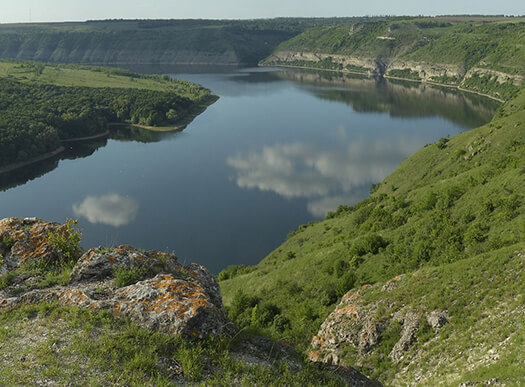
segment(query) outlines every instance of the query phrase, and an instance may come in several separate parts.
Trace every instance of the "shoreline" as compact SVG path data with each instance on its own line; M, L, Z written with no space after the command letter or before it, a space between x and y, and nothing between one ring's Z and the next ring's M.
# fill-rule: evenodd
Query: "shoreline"
M104 132L89 136L84 137L80 137L67 139L61 140L62 143L75 142L94 139L106 136L107 135L109 135L110 131L108 130L104 131Z
M178 132L183 130L198 116L202 113L210 106L220 98L217 96L213 96L195 106L183 116L179 125L172 127L154 127L134 124L122 123L108 123L108 127L115 126L131 126L155 132ZM63 152L66 148L63 145L55 150L33 158L23 162L9 164L0 168L0 175L4 174L53 157ZM108 129L106 131L94 135L60 140L61 143L66 143L85 141L100 138L110 134L110 130Z
M489 98L498 102L503 103L507 101L493 96L472 90L463 88L457 85L444 84L432 81L419 80L399 77L384 75L383 74L382 78L414 82L436 86L449 88L458 90L464 92L470 93ZM358 72L356 71L327 69L312 67L289 65L258 65L261 67L276 67L291 68L312 70L329 72L333 72L345 74L354 74L363 76L369 78L373 78L367 73Z
M61 146L53 151L52 151L36 157L26 161L7 165L3 167L0 167L0 174L11 172L15 170L35 163L51 158L59 154L65 150L65 146Z

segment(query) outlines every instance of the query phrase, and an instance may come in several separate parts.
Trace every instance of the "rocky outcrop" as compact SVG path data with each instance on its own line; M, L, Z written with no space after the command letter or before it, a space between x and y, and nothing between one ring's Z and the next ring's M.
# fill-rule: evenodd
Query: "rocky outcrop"
M433 311L425 317L423 312L403 308L395 309L390 305L385 304L380 297L378 301L368 302L363 301L363 295L369 287L376 291L375 287L366 286L362 289L354 290L345 294L339 304L323 323L319 331L312 341L308 359L313 361L346 366L343 353L354 353L353 365L362 365L361 360L370 357L382 343L383 337L388 331L390 337L399 337L387 355L392 362L397 362L404 358L405 354L417 340L417 333L423 323L427 323L437 335L440 328L448 322L447 312L441 311ZM406 275L401 275L382 285L381 292L390 292L397 288L398 284L406 279Z
M143 251L127 246L120 246L110 249L101 247L86 251L74 266L67 285L45 288L39 275L26 273L22 263L44 261L46 265L58 262L61 254L48 244L49 233L64 228L60 224L46 222L35 218L25 219L9 218L0 221L0 235L3 239L2 254L4 258L0 268L5 272L17 269L9 287L0 292L0 310L9 310L21 304L33 304L56 301L63 305L100 310L108 310L119 316L126 317L144 327L166 333L179 334L188 338L201 338L207 335L231 335L234 331L233 325L226 317L218 284L212 274L204 267L194 264L186 266L179 264L175 255L154 251ZM115 279L121 275L120 283Z
M510 74L486 68L472 67L465 75L465 80L474 76L483 77L488 76L495 81L501 84L509 82L514 85L518 87L522 85L525 80L524 76L516 74Z
M120 246L113 248L93 248L83 253L74 265L67 281L49 286L46 282L46 268L56 268L63 264L61 253L49 244L49 234L63 231L68 226L44 221L36 218L9 218L0 221L1 253L0 268L6 274L0 277L0 312L8 312L24 304L35 305L45 302L100 311L109 311L115 315L129 319L142 327L164 333L178 335L185 339L194 340L210 335L233 336L236 327L226 318L219 286L215 278L205 267L195 264L181 265L173 254L154 251L144 251L128 246ZM242 333L228 351L232 358L248 367L259 366L273 370L283 366L299 372L306 366L292 344L249 335L245 338ZM379 382L372 381L353 368L333 365L317 365L319 369L336 376L341 385L356 386L381 386ZM159 356L157 360L157 369L176 382L185 385L189 382L182 365L176 359ZM61 336L54 324L46 324L42 329ZM215 366L207 370L209 378L221 370ZM29 337L27 341L34 342L34 337Z
M368 76L398 78L416 80L424 82L443 83L449 86L455 86L474 91L479 92L465 84L466 80L475 76L480 77L488 77L500 84L509 83L516 87L521 86L525 79L522 75L510 74L482 67L473 67L467 71L463 65L440 63L433 63L401 59L397 57L384 57L378 58L308 52L284 50L276 52L262 62L261 65L276 65L324 69L316 64L329 59L332 64L339 65L339 71L360 73ZM402 72L409 72L411 76L407 78ZM496 91L492 97L500 96ZM328 71L333 68L323 68Z
M43 221L36 218L27 218L23 219L15 218L7 218L0 220L0 254L4 262L0 267L0 274L4 274L8 271L13 270L25 263L32 263L36 264L40 261L44 261L47 264L51 264L59 259L59 252L49 244L49 234L63 230L64 226L57 223Z
M397 70L409 70L417 73L420 79L426 81L431 81L436 77L447 77L461 79L465 74L465 70L463 66L451 64L421 62L402 60L397 59L390 62L386 71Z

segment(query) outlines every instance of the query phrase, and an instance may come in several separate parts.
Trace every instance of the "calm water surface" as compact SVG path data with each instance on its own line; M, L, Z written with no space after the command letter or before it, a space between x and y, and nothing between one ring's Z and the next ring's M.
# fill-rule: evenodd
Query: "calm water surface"
M494 102L471 95L428 87L415 83L394 83L300 71L268 69L244 69L218 73L176 73L177 77L201 83L220 96L219 100L191 123L183 132L158 134L139 130L122 130L112 134L110 139L77 145L59 160L51 160L0 178L0 216L35 217L64 223L65 218L77 218L83 233L83 246L130 244L138 248L174 251L181 262L199 262L216 272L231 264L255 264L284 240L288 232L309 221L321 218L340 204L352 204L366 197L371 184L381 181L404 159L426 144L482 124L490 120L497 106ZM160 72L174 73L173 69L156 69Z

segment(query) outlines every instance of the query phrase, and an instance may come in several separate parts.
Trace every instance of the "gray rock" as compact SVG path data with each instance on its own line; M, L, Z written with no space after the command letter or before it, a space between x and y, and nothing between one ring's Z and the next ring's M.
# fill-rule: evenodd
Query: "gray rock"
M101 247L90 249L81 256L76 264L70 277L70 283L72 284L84 281L94 281L106 278L112 276L115 269L120 268L144 268L152 274L157 274L161 272L178 272L184 267L177 263L177 259L174 255L155 251L141 251L129 246L122 245L111 249Z
M403 320L403 324L402 329L401 336L397 343L394 346L389 355L389 358L395 362L401 360L404 356L404 354L410 347L416 339L415 335L420 325L419 319L417 314L413 312L408 312L405 316Z
M448 322L448 316L446 312L444 311L434 311L427 315L427 320L428 324L432 327L435 333L438 333L441 328Z

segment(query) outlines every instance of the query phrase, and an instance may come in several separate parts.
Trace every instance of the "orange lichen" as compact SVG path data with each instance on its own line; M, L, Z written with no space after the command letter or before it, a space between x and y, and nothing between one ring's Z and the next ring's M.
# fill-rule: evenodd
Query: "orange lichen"
M359 314L359 310L353 305L347 305L336 309L337 314L340 315L345 315L345 316L353 318L354 320L358 320L360 316Z
M108 255L106 258L109 263L112 264L117 264L119 262L117 258L116 257L112 255Z
M81 302L91 300L82 291L78 290L74 289L76 290L70 290L65 292L60 295L60 300L65 302L67 304L77 304Z

